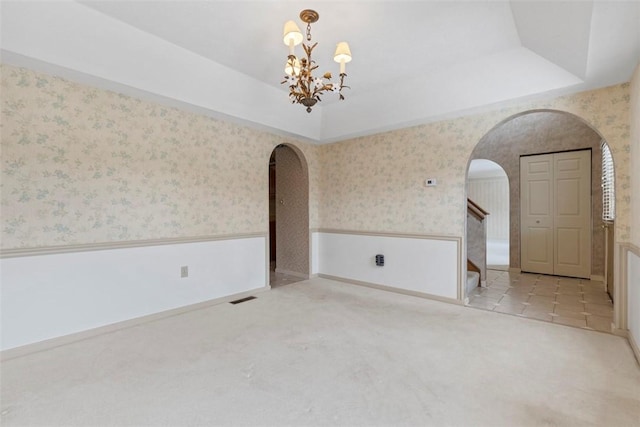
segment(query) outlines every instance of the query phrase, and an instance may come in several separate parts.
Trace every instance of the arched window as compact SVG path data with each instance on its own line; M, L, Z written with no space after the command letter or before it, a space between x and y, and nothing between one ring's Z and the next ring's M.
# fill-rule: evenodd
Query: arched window
M602 154L602 188L603 204L602 217L603 221L613 221L615 218L615 189L614 166L611 152L607 143L603 140L601 144Z

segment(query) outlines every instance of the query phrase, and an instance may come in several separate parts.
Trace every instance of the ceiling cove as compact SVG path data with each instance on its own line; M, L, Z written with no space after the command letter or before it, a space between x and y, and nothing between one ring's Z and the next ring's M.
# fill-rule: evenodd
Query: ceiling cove
M61 1L3 1L1 7L1 62L55 74L62 77L316 143L326 143L462 115L534 97L560 95L627 82L640 58L640 2L580 1L311 1L302 3L298 1ZM323 72L339 73L332 59L337 42L348 40L354 59L347 67L349 89L343 89L344 101L328 92L310 113L288 100L288 88L281 84L288 51L282 40L283 23L296 18L302 8L315 9L321 17L313 26L313 39L319 43L313 54Z

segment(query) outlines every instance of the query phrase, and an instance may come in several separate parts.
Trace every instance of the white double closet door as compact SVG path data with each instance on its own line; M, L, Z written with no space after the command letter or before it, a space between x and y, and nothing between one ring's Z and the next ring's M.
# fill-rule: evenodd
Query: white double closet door
M521 216L521 271L584 278L590 278L591 265L591 150L584 150L540 155L524 156L520 158Z

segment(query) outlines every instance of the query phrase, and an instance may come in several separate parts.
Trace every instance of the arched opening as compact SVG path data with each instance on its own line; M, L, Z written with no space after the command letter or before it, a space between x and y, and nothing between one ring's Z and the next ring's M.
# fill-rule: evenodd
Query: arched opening
M303 280L308 278L310 269L309 260L309 195L308 168L304 156L296 147L286 144L282 144L275 147L270 156L269 163L269 254L270 286L275 287Z
M487 159L473 159L470 164L467 178L468 198L489 213L485 220L486 234L486 269L491 270L507 271L509 267L509 226L510 220L509 197L509 180L507 174L499 164Z
M613 319L613 305L607 293L606 277L607 249L603 219L602 164L602 136L583 120L569 113L549 110L537 110L524 112L504 120L485 135L475 147L470 157L470 165L477 159L491 160L503 168L509 179L509 271L487 275L487 286L468 293L469 305L492 310L568 325L610 332ZM550 175L563 176L558 164L585 164L589 174L582 178L589 203L582 210L586 215L586 222L572 217L560 227L558 218L564 213L566 196L530 196L527 192L531 181L522 174L531 160L536 162L535 169L552 171ZM541 233L546 232L543 219L534 216L535 222L543 225L528 227L523 211L534 205L534 213L550 212L551 229L545 235L552 249L548 252L538 251L534 256L557 264L566 259L588 261L588 272L579 274L566 273L561 269L540 272L526 262L535 248L528 233L535 228ZM589 241L587 252L567 248L567 229L578 229L577 223L583 224L582 238L576 241ZM558 192L557 188L570 185L554 181L540 186ZM584 154L581 161L575 160L566 161L565 156ZM548 166L539 166L549 157ZM552 205L545 205L548 199Z

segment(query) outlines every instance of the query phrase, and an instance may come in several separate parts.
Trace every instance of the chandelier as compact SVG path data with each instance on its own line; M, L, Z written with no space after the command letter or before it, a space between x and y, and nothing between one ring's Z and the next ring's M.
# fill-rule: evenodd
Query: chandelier
M344 100L342 89L349 86L344 86L345 70L345 64L353 59L347 42L338 42L334 56L334 61L340 63L340 82L335 84L331 82L332 75L328 71L321 77L314 77L313 72L319 67L311 57L312 53L318 42L311 44L311 23L317 22L319 15L315 10L305 9L300 14L301 21L307 23L306 34L306 43L302 44L306 56L299 59L295 56L294 47L303 42L303 35L294 21L285 22L283 42L289 47L289 53L285 68L285 76L281 84L288 84L290 90L289 97L293 104L298 103L306 107L307 112L311 112L314 105L321 100L320 95L330 92L338 92L340 100Z

